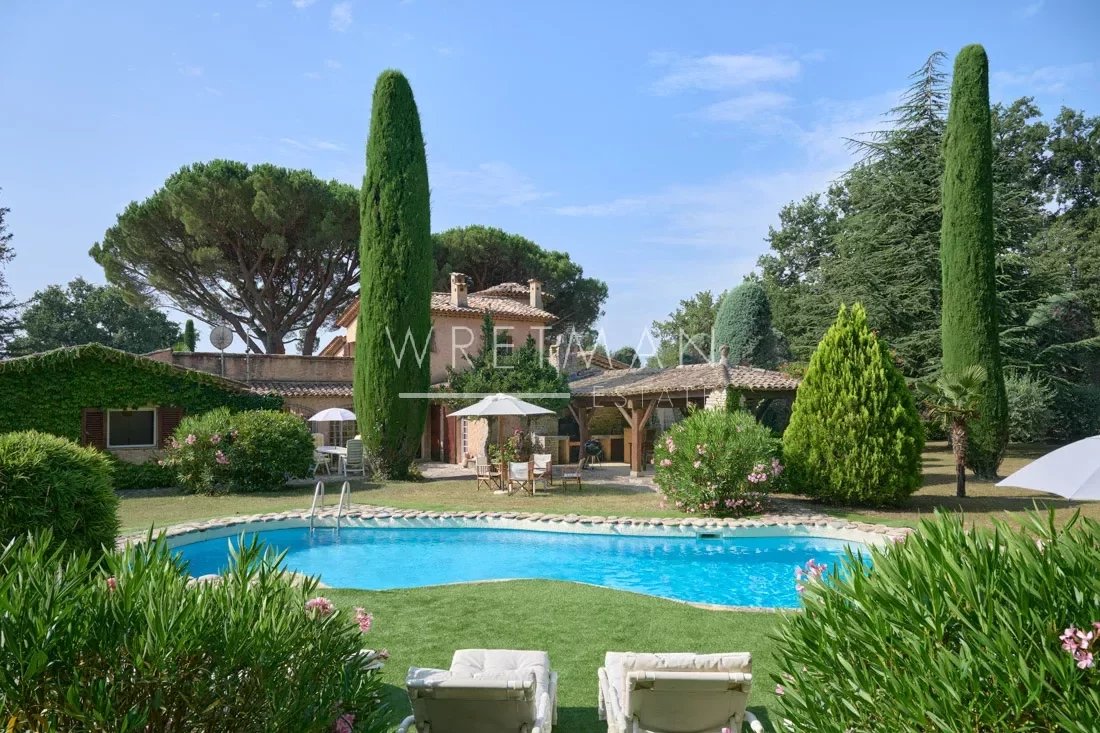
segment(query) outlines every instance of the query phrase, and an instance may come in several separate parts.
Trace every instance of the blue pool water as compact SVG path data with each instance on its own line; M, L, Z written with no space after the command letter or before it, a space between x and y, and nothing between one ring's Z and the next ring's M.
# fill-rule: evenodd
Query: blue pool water
M848 543L841 540L796 536L750 537L711 539L618 536L514 530L452 528L408 529L344 528L338 533L330 528L294 528L258 532L258 537L274 548L287 551L286 568L310 575L319 575L328 586L375 590L405 588L471 581L530 578L575 581L679 600L727 605L792 608L800 606L793 571L811 558L834 566ZM178 548L183 558L189 562L192 576L219 572L226 565L228 544L240 541L237 536L201 541Z

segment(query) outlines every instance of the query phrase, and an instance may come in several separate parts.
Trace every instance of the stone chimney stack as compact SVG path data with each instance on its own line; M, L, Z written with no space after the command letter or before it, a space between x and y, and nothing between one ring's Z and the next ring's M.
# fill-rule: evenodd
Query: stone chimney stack
M727 344L723 344L720 349L720 356L719 363L722 365L729 365L729 355L730 349Z
M530 306L541 309L543 308L543 304L542 283L536 279L528 279L529 291L529 302Z
M462 273L452 272L450 276L451 290L451 305L455 307L465 308L468 304L466 275Z

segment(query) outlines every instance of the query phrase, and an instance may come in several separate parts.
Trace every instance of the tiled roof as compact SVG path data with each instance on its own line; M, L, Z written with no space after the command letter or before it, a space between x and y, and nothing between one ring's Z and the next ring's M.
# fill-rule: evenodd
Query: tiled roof
M431 313L445 315L466 315L480 319L487 312L495 316L505 316L513 320L523 320L549 323L557 319L554 314L503 295L483 295L484 291L468 295L466 308L452 306L450 292L432 292L431 297ZM337 321L337 325L347 328L358 314L359 302L358 296L349 306Z
M677 366L663 369L647 368L620 370L593 369L580 372L571 378L570 389L574 395L618 394L623 395L640 395L649 393L710 391L731 386L737 389L760 391L794 391L799 384L798 380L779 372L750 367L730 366L719 363Z
M343 356L343 351L346 344L346 337L342 335L337 335L323 348L318 352L318 356L324 356L328 357Z
M504 282L476 292L472 295L491 296L520 296L529 297L530 290L529 286L515 282Z
M353 394L353 387L351 382L313 382L291 381L254 381L250 385L253 392L262 393L274 393L284 397L342 397L351 398Z

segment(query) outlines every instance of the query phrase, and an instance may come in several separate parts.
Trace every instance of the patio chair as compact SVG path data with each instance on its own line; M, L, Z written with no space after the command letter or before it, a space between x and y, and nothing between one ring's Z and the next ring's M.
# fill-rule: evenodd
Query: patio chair
M315 477L323 471L326 474L331 474L330 456L324 453L318 451L314 451L311 466L309 472L311 476Z
M744 724L757 733L763 733L764 727L746 708L751 686L751 653L710 654L674 653L655 654L607 652L604 667L599 668L599 717L607 721L609 733L718 733L724 728L740 733Z
M579 491L582 487L582 478L583 464L580 462L573 464L566 464L553 467L558 469L557 477L564 491L569 484L574 484Z
M508 465L508 489L511 493L517 486L522 490L534 495L534 480L532 467L530 463L526 462L510 462Z
M414 731L422 733L550 733L557 717L557 674L551 670L549 656L543 651L469 649L455 651L449 670L411 668L405 681L413 713L400 723L399 733Z
M501 488L500 483L501 471L489 462L487 457L480 455L475 458L476 480L476 490L480 490L483 484L488 490L493 491Z
M553 485L553 458L552 454L547 453L545 454L532 454L532 460L533 472L534 478L542 480L544 488Z
M340 457L341 474L348 475L356 473L365 477L365 460L362 440L358 439L352 439L347 442L346 449L346 455Z
M322 448L325 444L326 437L324 433L312 433L311 435L315 448Z

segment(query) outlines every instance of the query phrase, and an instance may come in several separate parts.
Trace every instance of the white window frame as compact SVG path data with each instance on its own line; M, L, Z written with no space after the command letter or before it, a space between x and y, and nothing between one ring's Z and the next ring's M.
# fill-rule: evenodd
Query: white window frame
M158 444L157 440L159 424L159 410L155 407L142 407L130 409L109 409L105 411L106 415L105 426L105 440L108 448L116 448L120 449L131 448L156 448ZM117 412L153 412L152 443L146 444L137 444L115 445L110 442L111 438L110 422L112 413Z
M467 459L468 451L469 423L468 418L464 417L461 419L460 440L461 458L460 463L465 464Z

